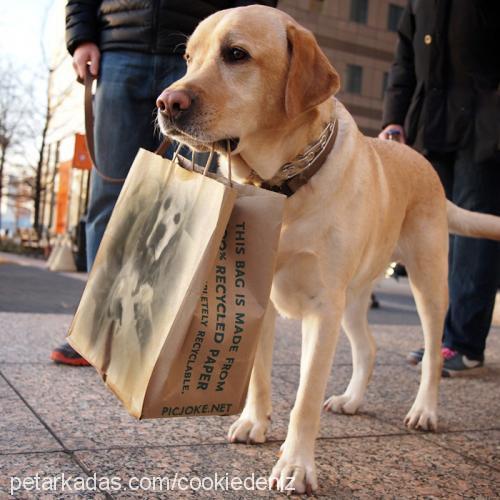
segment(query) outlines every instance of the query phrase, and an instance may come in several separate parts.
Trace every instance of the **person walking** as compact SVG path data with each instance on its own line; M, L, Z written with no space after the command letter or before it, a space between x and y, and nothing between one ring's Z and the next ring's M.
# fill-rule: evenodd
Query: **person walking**
M219 10L253 4L276 6L277 1L262 1L194 0L187 2L168 0L68 0L66 7L66 47L73 58L73 66L78 76L83 79L88 65L92 75L98 78L94 104L95 126L94 138L96 161L101 172L110 179L125 179L139 147L155 151L161 140L154 127L157 97L164 89L183 76L186 69L182 51L186 40L201 20ZM86 225L87 270L91 269L106 227L121 190L122 183L106 180L93 170L91 177L90 196ZM59 363L81 366L89 365L69 344L65 343L52 351L51 359Z
M409 0L403 12L398 31L398 44L394 62L390 71L384 105L382 139L395 139L405 142L425 155L438 173L448 198L457 205L470 210L500 215L500 45L497 40L500 29L500 2L493 0L474 2L467 0ZM486 340L490 329L496 292L500 282L500 246L497 242L452 236L450 240L449 271L449 307L445 321L442 352L444 360L443 377L466 372L483 365ZM423 348L410 353L406 359L416 365L423 359Z

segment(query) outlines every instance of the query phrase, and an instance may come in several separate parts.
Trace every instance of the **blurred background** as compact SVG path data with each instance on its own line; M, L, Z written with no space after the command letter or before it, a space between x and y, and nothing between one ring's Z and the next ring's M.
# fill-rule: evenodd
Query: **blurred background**
M83 142L83 87L76 82L70 56L66 51L64 37L64 16L65 0L25 0L13 2L2 0L2 17L0 24L0 152L0 250L47 257L56 235L70 235L79 269L84 267L82 229L87 203L87 191L90 164ZM277 5L315 33L319 43L341 76L342 88L339 97L354 116L361 130L367 135L376 136L380 129L384 92L396 42L396 31L405 0L283 0Z

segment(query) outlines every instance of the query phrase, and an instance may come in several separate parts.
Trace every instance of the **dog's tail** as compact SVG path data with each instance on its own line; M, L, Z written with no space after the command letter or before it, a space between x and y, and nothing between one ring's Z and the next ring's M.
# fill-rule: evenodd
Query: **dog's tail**
M456 235L479 238L483 238L500 241L500 217L488 214L474 212L460 208L447 200L447 211L449 232Z

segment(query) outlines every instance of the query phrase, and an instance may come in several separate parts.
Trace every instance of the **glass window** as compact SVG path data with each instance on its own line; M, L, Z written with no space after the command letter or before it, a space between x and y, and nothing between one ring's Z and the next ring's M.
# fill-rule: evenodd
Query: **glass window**
M363 68L358 65L347 65L346 90L351 93L356 94L361 94L362 90L362 86Z
M398 28L399 22L403 9L401 6L393 4L389 4L388 15L388 30L391 31L396 32Z
M368 16L368 0L351 0L350 20L357 23L366 24Z

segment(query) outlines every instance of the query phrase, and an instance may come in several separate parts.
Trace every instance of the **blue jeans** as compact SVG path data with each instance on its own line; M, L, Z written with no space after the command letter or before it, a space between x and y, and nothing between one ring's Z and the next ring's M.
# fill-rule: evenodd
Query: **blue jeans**
M139 148L155 151L161 141L159 133L155 132L154 125L156 113L156 99L164 89L185 74L185 63L180 55L155 55L129 51L106 51L102 53L101 64L94 105L95 123L95 150L97 166L106 176L114 178L125 178ZM87 270L91 268L108 222L123 185L103 180L94 170L91 175L91 185L86 227L87 245Z
M473 360L483 360L487 337L491 324L496 292L500 283L500 243L489 240L450 236L449 270L449 291L450 303L445 322L443 345L456 350ZM500 159L496 157L487 162L477 163L473 161L472 151L464 150L455 154L429 155L429 159L441 178L447 197L457 205L469 210L500 215Z

